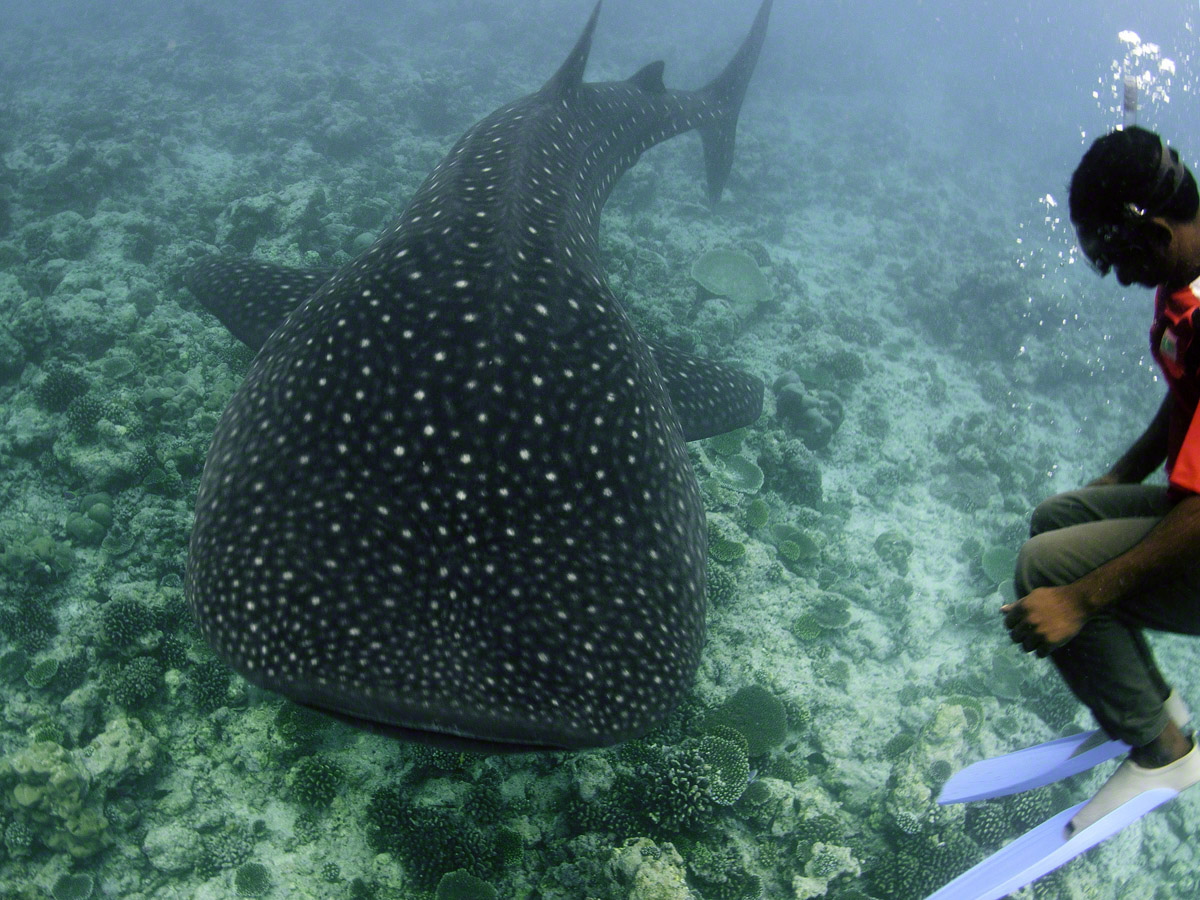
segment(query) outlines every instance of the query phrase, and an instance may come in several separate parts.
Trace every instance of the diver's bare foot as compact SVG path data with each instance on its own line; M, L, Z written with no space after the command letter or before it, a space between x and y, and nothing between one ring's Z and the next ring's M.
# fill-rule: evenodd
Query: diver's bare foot
M1184 734L1175 722L1169 720L1167 725L1157 739L1146 745L1132 749L1128 757L1141 768L1160 768L1183 757L1192 749L1193 743L1190 737Z

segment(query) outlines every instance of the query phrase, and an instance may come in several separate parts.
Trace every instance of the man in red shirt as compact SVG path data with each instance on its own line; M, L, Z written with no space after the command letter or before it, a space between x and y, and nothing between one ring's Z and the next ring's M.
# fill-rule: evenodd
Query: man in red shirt
M1017 560L1017 601L1002 608L1013 640L1040 656L1049 655L1076 696L1090 708L1105 733L1130 745L1129 756L1104 787L1073 819L1067 833L1075 833L1149 788L1170 787L1178 791L1200 781L1200 749L1182 729L1188 715L1157 668L1143 628L1200 635L1200 333L1200 199L1195 178L1157 134L1134 126L1100 137L1083 157L1071 181L1069 210L1085 257L1102 276L1112 270L1121 284L1158 288L1150 345L1170 390L1150 426L1108 473L1082 489L1051 497L1032 513L1031 536ZM1141 484L1165 461L1168 485Z

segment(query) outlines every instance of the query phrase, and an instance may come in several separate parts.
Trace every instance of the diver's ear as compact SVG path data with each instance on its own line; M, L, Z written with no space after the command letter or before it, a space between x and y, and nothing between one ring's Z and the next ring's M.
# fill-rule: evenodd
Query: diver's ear
M1156 216L1141 224L1141 230L1144 237L1150 245L1157 250L1164 252L1168 250L1174 242L1175 238L1174 230L1176 226L1164 217Z

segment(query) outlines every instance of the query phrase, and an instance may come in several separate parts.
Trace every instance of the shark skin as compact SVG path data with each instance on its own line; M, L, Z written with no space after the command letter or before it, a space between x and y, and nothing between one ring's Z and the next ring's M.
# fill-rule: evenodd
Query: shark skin
M255 684L364 728L408 739L489 752L582 748L609 745L647 732L672 710L693 680L705 633L706 522L685 442L751 424L761 413L763 384L748 373L649 344L637 334L604 276L598 252L598 217L615 182L649 147L694 128L703 138L709 196L718 198L731 168L738 112L765 35L772 0L764 0L749 34L721 76L698 91L667 90L659 62L618 83L582 81L600 5L565 63L541 90L494 112L469 130L430 175L399 219L362 255L336 272L291 270L249 261L203 260L184 276L194 294L258 354L217 427L201 481L186 577L187 595L205 637L221 658Z

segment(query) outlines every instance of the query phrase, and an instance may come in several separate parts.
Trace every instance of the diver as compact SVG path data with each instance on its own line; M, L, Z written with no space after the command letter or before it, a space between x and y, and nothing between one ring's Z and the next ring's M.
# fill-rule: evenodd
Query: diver
M1150 346L1169 390L1153 421L1109 472L1080 489L1053 496L1038 506L1031 517L1031 537L1021 550L1016 567L1017 601L1002 608L1012 640L1040 656L1049 656L1076 697L1089 708L1107 736L1130 745L1128 757L1065 829L1068 837L1154 787L1179 791L1200 781L1200 750L1184 729L1189 714L1159 672L1142 629L1200 635L1200 313L1200 198L1195 177L1159 135L1135 125L1097 138L1075 170L1070 187L1070 216L1085 258L1102 277L1112 270L1121 284L1157 288ZM1165 461L1168 483L1164 486L1141 483Z

